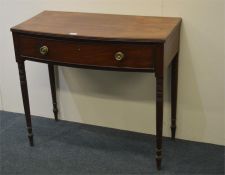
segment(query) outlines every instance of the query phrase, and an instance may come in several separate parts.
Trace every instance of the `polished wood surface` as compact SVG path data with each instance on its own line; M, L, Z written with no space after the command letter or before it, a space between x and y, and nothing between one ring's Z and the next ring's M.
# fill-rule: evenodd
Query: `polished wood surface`
M154 61L153 59L154 55L154 44L148 44L114 43L103 43L95 41L64 41L60 40L43 38L39 37L33 37L20 35L18 41L21 57L30 57L36 59L65 63L77 65L81 65L105 67L109 68L138 69L152 69ZM40 53L40 49L43 45L48 47L48 55L43 55ZM119 61L115 59L115 53L121 52L124 54L124 58Z
M147 41L162 42L166 40L171 34L181 23L181 18L163 17L134 16L124 15L97 14L91 13L60 12L57 11L45 11L23 23L11 29L15 31L23 33L28 33L45 35L50 36L56 36L73 38L109 40L116 40L137 41Z
M164 74L169 66L172 65L171 72L171 135L173 139L175 138L176 124L177 93L178 77L178 60L180 33L181 18L153 17L136 16L83 13L61 12L44 11L44 12L17 26L12 28L16 60L18 64L22 94L30 145L33 146L33 137L28 93L25 68L24 62L27 60L46 63L48 64L54 116L58 121L58 113L54 69L54 65L60 65L104 70L125 71L141 71L154 73L156 78L156 161L157 169L161 170L162 150L163 118ZM119 53L125 56L121 59L115 56Z

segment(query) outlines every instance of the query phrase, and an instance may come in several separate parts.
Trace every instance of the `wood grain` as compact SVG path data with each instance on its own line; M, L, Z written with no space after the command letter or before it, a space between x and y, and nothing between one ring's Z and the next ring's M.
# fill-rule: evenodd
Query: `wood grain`
M165 17L134 16L126 15L119 15L86 13L70 12L44 11L38 15L10 29L15 32L38 34L52 36L57 36L71 38L76 38L100 40L104 39L105 40L134 41L139 42L137 41L147 42L151 41L158 42L164 42L170 35L177 26L179 26L181 22L181 18ZM69 33L78 34L76 35L72 35Z
M37 38L23 35L19 37L19 48L21 57L27 57L38 58L44 60L52 61L57 62L78 65L89 65L103 67L122 68L126 69L133 68L143 68L148 69L153 68L153 59L154 55L153 53L155 45L144 44L114 43L101 43L97 42L77 41L66 41L51 39L41 38ZM41 46L47 46L50 52L45 56L41 55L40 50ZM120 61L115 60L115 54L118 52L122 52L126 56Z

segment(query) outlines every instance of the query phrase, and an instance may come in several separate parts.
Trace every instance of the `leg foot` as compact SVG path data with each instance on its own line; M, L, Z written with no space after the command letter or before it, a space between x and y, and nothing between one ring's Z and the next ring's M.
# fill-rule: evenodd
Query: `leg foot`
M175 140L176 126L171 126L171 139L174 140Z
M28 137L30 145L30 146L34 146L33 136L32 129L33 128L29 127L27 128L28 132Z
M156 160L157 170L161 170L161 166L162 156L162 150L158 149L156 151Z
M156 161L157 166L157 170L161 170L161 159L157 158Z
M31 146L33 147L34 146L33 135L28 135L28 137L30 145Z
M53 110L55 121L58 121L58 113L57 104L55 103L53 103Z

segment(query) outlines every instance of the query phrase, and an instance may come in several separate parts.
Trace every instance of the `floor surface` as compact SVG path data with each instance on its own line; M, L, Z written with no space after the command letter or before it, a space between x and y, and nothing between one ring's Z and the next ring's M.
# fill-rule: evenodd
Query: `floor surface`
M199 175L203 174L216 175L220 175L224 174L224 147L213 145L180 140L172 141L166 137L163 142L163 164L161 172L157 172L155 166L155 136L117 130L85 125L63 121L55 122L54 120L40 117L33 117L34 147L29 147L25 124L25 119L23 114L19 114L0 111L0 175L149 175L153 174L166 175L175 175L192 174Z

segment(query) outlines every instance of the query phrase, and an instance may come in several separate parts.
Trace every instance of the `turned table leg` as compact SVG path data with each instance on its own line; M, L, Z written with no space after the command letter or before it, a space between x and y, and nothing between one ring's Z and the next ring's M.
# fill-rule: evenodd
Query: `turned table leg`
M31 146L35 145L33 143L33 138L32 127L30 111L29 98L27 85L26 74L25 69L24 60L22 60L17 62L18 64L19 74L21 87L23 102L25 114L26 120L27 129L28 133L29 143L30 141L30 146Z
M49 77L50 81L51 91L52 96L53 110L54 116L56 121L58 121L58 110L57 106L56 93L55 79L54 66L53 64L48 64Z
M163 77L156 77L156 157L157 169L159 170L161 169L162 151L162 134L163 126L162 128L163 122Z
M177 94L178 78L178 53L174 58L172 62L171 75L171 138L174 139L175 139L176 125L176 118L177 102Z

